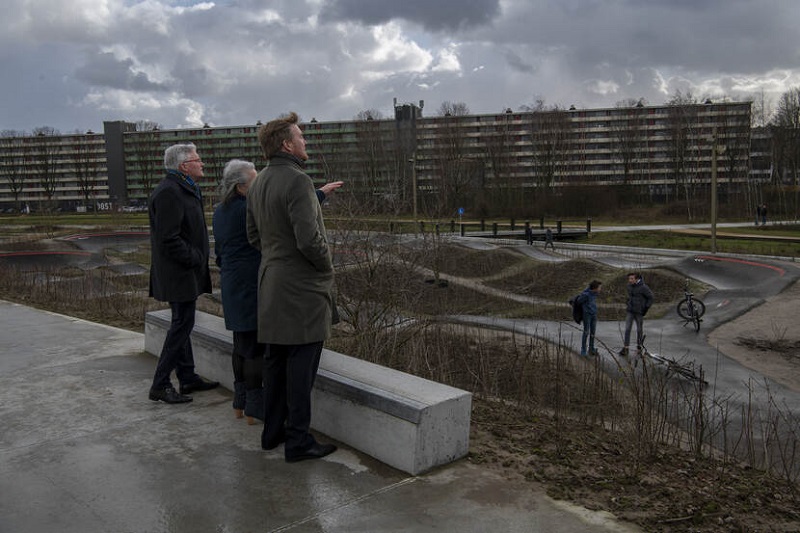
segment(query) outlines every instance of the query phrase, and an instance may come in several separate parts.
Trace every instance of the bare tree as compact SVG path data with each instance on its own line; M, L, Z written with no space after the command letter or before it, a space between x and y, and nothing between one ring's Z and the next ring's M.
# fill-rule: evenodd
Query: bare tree
M462 102L443 101L439 107L436 114L439 116L464 116L470 114L470 110L466 103Z
M382 112L373 108L365 110L363 110L357 113L354 117L354 121L364 121L383 120L384 117Z
M794 206L794 217L798 217L798 188L800 188L800 86L784 92L781 96L778 103L772 128L774 149L774 159L777 169L775 176L779 191L784 192L784 181L791 183L795 191Z
M774 102L768 97L767 97L762 89L752 100L752 111L751 115L752 121L752 127L757 128L762 127L766 127L770 122L774 113Z
M466 203L471 203L472 195L476 187L483 180L484 163L473 155L468 148L464 117L456 115L449 115L438 121L439 127L434 143L431 160L435 177L425 208L428 215L437 218L450 214Z
M774 124L779 129L784 141L786 142L786 150L784 150L785 169L789 178L796 186L798 183L798 169L800 166L800 87L789 90L783 93L779 100L775 116Z
M351 159L354 172L351 176L353 192L359 200L361 207L371 212L382 212L385 206L394 212L399 201L398 188L400 184L393 169L395 165L393 160L392 139L395 129L393 123L382 120L382 114L375 110L364 110L357 114L354 124L356 143L354 148L356 152Z
M682 188L686 204L688 220L693 220L691 201L694 180L691 172L692 152L696 147L691 144L693 136L692 128L695 123L697 101L691 92L682 93L679 89L667 103L669 110L668 118L669 124L669 143L668 152L672 166L672 171L676 193Z
M162 129L162 125L154 121L143 119L135 122L135 131L139 132L152 131L157 131Z
M23 174L24 160L24 156L22 152L22 145L19 139L24 134L11 130L3 130L0 134L0 154L2 154L2 166L0 166L0 173L8 184L9 190L14 198L15 208L20 210L19 197L23 190L24 186Z
M521 185L519 175L511 161L513 142L512 123L513 112L508 108L504 113L504 120L499 120L492 131L488 131L482 135L486 157L486 164L491 175L493 196L493 206L505 213L513 212L518 208L524 208L524 197L521 193ZM477 186L480 193L485 196L487 185L484 178Z
M724 136L717 139L718 147L717 153L721 156L724 167L729 188L734 188L738 184L743 187L745 205L743 207L744 212L754 210L755 203L752 197L751 183L749 177L751 140L751 121L736 117L725 116Z
M534 106L522 106L525 110L533 111L531 118L531 134L534 164L534 171L536 178L537 186L542 192L549 193L565 163L571 127L571 123L568 112L556 105L552 106L546 106L543 100L538 100Z
M202 190L214 189L208 185L209 181L218 183L222 178L224 167L228 160L230 159L225 151L212 141L205 141L201 139L195 142L203 161L205 179L198 183ZM207 194L204 190L203 195L203 201L207 208L212 209L216 199L214 194Z
M642 100L629 99L618 102L615 107L626 110L624 120L614 121L611 126L614 146L617 158L622 167L622 185L629 185L636 161L641 159L643 149L642 145L644 136L645 118L641 110L644 104Z
M79 189L84 200L84 206L88 208L90 202L89 197L94 191L96 173L92 171L95 169L93 161L94 151L92 147L91 139L92 135L88 134L74 137L73 156L75 174Z
M59 164L58 160L59 148L55 136L58 132L52 127L45 126L32 129L33 139L31 162L38 177L39 183L47 199L46 209L53 209L54 199L59 182L58 175L58 168Z
M136 167L139 171L137 193L131 196L141 198L146 198L154 187L160 176L162 151L158 148L160 124L147 120L140 120L135 123L135 128L137 132L137 140L133 145Z

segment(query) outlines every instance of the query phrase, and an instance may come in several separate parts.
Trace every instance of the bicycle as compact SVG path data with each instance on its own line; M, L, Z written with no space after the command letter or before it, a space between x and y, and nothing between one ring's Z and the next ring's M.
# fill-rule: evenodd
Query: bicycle
M703 385L709 384L704 378L702 365L695 365L694 361L682 363L668 357L663 356L650 352L644 344L646 336L643 336L642 340L641 355L648 357L655 362L665 367L668 376L677 374L689 380L694 381Z
M700 300L694 297L693 293L689 291L689 279L686 279L684 290L684 299L679 302L677 306L677 313L684 321L684 327L691 322L696 332L699 332L701 321L706 309L705 304Z

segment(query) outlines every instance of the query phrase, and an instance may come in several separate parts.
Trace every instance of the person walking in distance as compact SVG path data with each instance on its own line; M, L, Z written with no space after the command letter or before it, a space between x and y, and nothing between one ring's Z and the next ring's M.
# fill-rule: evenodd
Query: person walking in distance
M581 347L581 356L587 356L587 338L588 340L588 354L596 356L599 353L595 347L595 338L598 316L598 311L596 299L601 290L602 284L599 280L593 280L581 294L579 298L581 302L583 311L583 329Z
M554 239L552 231L550 227L547 227L545 231L545 244L544 249L546 250L549 245L554 252Z
M633 323L636 323L637 335L637 352L641 353L642 349L643 335L643 319L652 305L654 299L652 291L644 282L640 273L636 272L632 272L627 275L627 286L628 296L626 310L626 318L624 334L624 345L619 355L626 357L629 353L630 337Z
M220 383L206 381L196 374L190 335L194 326L196 301L201 294L212 292L209 268L209 242L200 189L195 181L204 177L203 164L193 143L172 145L165 150L164 161L166 175L150 195L148 203L151 249L151 261L149 294L157 300L170 303L171 321L162 349L149 393L150 400L174 404L190 402L189 393L214 389ZM179 392L174 389L170 376L174 370L180 385Z
M263 152L269 163L259 174L247 194L247 230L250 243L260 248L262 256L258 280L258 340L267 344L264 372L265 402L265 419L261 439L262 449L270 450L285 442L284 456L287 463L324 457L338 449L334 444L319 444L310 433L311 411L311 393L317 372L324 341L330 336L332 323L338 321L333 292L334 270L320 204L310 178L302 169L308 157L297 114L293 112L287 116L268 122L259 129L258 136Z

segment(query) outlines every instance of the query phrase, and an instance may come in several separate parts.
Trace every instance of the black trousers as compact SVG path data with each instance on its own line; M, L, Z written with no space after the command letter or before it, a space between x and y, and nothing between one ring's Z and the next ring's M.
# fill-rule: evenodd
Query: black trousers
M264 368L265 410L265 422L262 434L262 448L272 448L285 438L285 455L290 456L302 453L315 444L313 436L309 433L311 416L311 393L319 365L323 341L300 345L287 345L269 344L267 348Z
M257 341L257 330L250 330L246 331L233 331L233 340L232 364L235 382L244 382L247 389L262 388L262 370L264 362L263 358L265 353L266 345Z
M194 326L195 318L196 301L188 302L170 302L171 314L171 324L166 336L155 372L152 389L159 390L172 386L170 376L174 369L180 384L187 384L200 379L195 372L195 367L190 336Z

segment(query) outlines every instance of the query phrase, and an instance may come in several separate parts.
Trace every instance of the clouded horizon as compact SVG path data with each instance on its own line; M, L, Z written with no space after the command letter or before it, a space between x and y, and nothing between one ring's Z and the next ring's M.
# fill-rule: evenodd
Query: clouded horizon
M580 108L613 107L618 101L643 98L650 104L663 104L677 91L690 91L698 98L775 101L788 89L800 86L800 43L797 38L800 3L794 0L455 0L449 2L424 0L225 0L200 2L175 0L6 0L0 27L0 70L0 130L29 131L47 125L63 132L101 130L103 120L153 121L167 128L249 124L269 120L292 109L304 120L349 120L362 110L375 109L390 118L393 102L425 102L424 115L432 116L443 101L465 102L472 113L492 113L545 100L545 104Z

